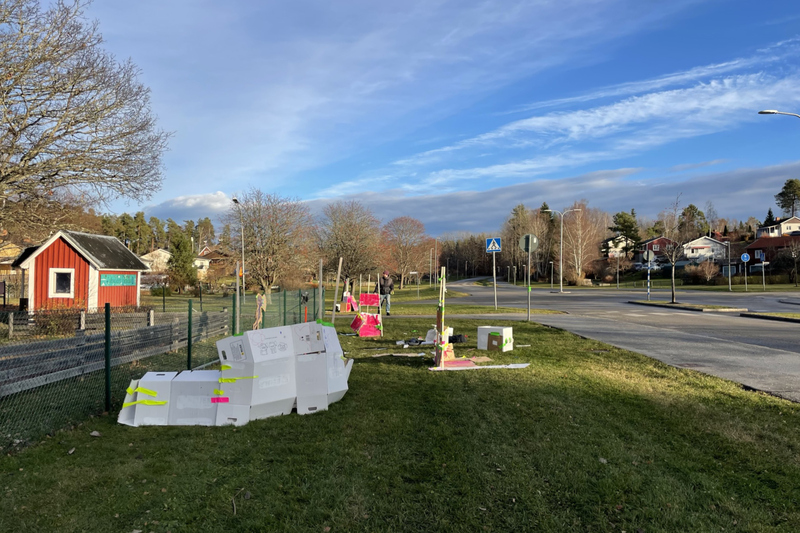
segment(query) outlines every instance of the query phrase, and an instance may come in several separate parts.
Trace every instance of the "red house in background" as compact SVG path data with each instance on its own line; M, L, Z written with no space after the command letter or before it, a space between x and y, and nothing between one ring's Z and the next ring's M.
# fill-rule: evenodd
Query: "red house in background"
M110 302L112 307L129 306L138 306L140 301L140 274L148 268L138 257L114 237L62 230L56 233L40 246L28 248L18 257L12 266L29 271L27 293L29 310L65 308L94 310Z

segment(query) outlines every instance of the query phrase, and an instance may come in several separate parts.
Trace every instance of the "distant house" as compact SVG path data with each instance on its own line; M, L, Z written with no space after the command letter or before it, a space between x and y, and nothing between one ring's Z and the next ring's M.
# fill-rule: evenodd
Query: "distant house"
M28 286L26 291L29 309L71 308L94 310L109 303L114 307L139 305L140 274L148 267L117 238L63 230L57 232L41 245L25 249L12 266L30 272Z
M601 249L609 258L618 257L625 257L625 249L632 250L635 245L634 241L622 235L611 237L606 239L601 242Z
M711 260L716 261L721 260L727 256L727 246L723 243L708 236L704 236L687 243L683 245L685 258L690 261L696 263L700 263L706 260Z
M662 236L652 238L641 242L638 247L640 261L644 251L651 251L655 253L656 258L663 257L667 246L674 243L672 240Z
M777 223L773 225L760 227L756 229L756 239L763 237L778 237L789 234L794 231L800 231L800 218L794 216L786 219L777 219Z
M170 252L164 249L157 249L149 253L142 255L140 258L148 267L151 272L156 273L163 273L167 271L168 267L168 262L172 255Z
M800 236L781 236L779 237L763 237L753 242L745 248L746 252L751 256L751 262L756 262L763 255L765 261L773 261L781 251L788 249L800 250Z
M211 261L208 257L198 256L193 260L193 265L197 271L197 276L199 280L205 280L207 276L209 269Z
M12 265L15 259L20 255L23 250L23 248L15 244L8 242L0 242L0 274L13 273Z

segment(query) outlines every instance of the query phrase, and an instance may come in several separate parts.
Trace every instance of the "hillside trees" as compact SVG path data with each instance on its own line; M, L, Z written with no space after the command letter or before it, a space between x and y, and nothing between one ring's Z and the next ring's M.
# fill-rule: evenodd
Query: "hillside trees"
M312 245L311 238L312 219L305 204L296 199L264 192L254 187L238 197L238 205L234 205L225 216L225 222L231 226L234 237L234 248L241 249L242 244L239 235L244 227L244 246L247 275L246 280L257 283L261 290L269 291L272 285L279 283L285 285L287 281L300 277L304 271L312 265L309 259L309 249Z
M100 202L111 197L125 197L139 200L147 198L161 186L162 158L169 135L158 128L150 109L149 90L138 81L139 69L130 61L119 63L101 47L103 42L96 23L89 23L83 16L84 2L64 0L42 5L34 0L8 0L0 4L0 62L3 78L0 88L0 107L3 111L3 126L0 130L0 227L6 227L26 218L32 210L50 213L49 208L64 194L69 194L83 205Z
M419 220L405 216L392 219L383 226L384 241L393 269L400 274L400 288L403 288L408 273L420 267L428 253L428 239L425 233L425 227Z
M172 236L170 248L169 250L172 254L167 263L170 286L176 287L179 293L187 286L193 286L197 281L197 272L193 265L195 257L189 238L182 233L179 233Z
M800 179L788 179L779 193L774 196L777 204L784 212L790 216L795 216L798 212L798 207L800 207Z
M626 238L623 248L626 259L636 248L640 240L640 235L639 226L636 217L635 211L632 209L630 213L624 212L619 212L612 217L613 223L608 229L612 232Z

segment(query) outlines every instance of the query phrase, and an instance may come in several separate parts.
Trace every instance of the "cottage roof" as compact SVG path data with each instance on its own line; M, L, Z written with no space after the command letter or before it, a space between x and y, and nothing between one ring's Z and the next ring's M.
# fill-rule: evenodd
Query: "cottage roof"
M60 230L45 243L29 252L30 248L25 250L15 262L14 266L21 266L26 269L28 261L51 244L60 237L72 246L88 261L96 268L101 269L132 270L144 271L149 269L137 256L122 244L116 237L84 233L75 231Z

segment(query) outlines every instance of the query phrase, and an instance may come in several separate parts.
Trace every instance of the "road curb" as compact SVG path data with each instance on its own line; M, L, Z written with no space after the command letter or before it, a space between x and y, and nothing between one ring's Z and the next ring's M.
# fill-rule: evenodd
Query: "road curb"
M629 304L639 305L651 307L658 307L676 310L675 309L698 312L733 313L746 313L749 309L741 308L726 308L722 309L706 308L700 308L682 307L681 304L670 304L648 303L636 301L628 301Z
M787 322L800 323L800 319L787 317L774 316L764 315L752 313L742 313L738 316L744 317L760 319L765 320L769 320Z

